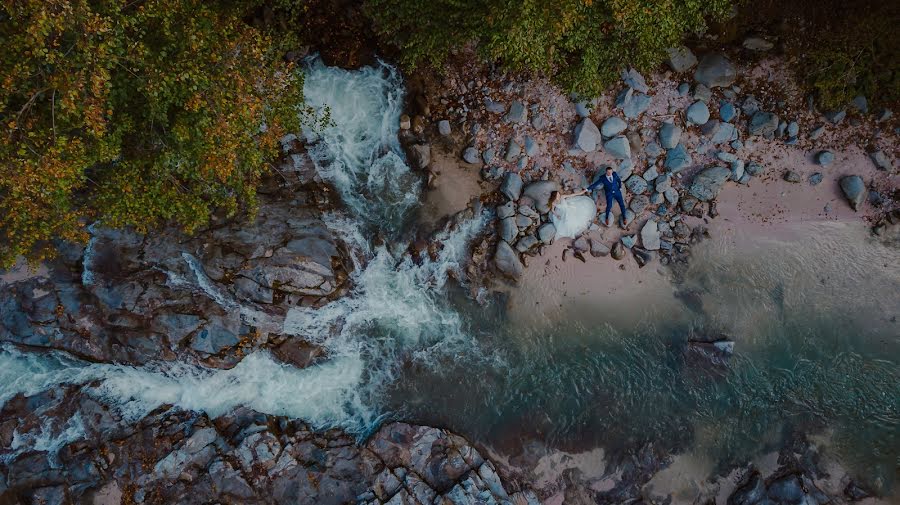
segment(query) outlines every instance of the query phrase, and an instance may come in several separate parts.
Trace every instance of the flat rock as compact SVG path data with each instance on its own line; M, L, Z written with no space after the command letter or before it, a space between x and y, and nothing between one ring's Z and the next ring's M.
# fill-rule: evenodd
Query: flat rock
M695 80L711 88L718 87L726 87L731 85L735 80L737 75L735 67L729 59L720 53L711 53L703 56L699 63L694 75Z
M660 241L661 237L657 223L654 219L649 219L641 229L640 234L643 248L649 250L658 250L660 247Z
M714 199L731 175L731 170L725 167L719 166L715 166L704 169L695 176L689 191L690 194L701 201L706 202Z
M629 204L629 208L637 215L641 214L651 203L650 198L646 195L642 194L638 194L632 198Z

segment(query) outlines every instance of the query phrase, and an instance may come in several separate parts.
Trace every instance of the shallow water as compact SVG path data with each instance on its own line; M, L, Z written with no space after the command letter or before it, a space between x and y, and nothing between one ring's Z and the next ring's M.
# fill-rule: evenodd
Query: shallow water
M486 214L441 234L445 246L437 259L417 263L400 253L418 205L421 180L407 168L396 136L404 89L398 73L386 64L351 72L308 61L305 93L312 106L329 108L334 124L323 131L305 133L319 173L336 187L346 206L343 212L325 217L330 228L350 245L354 255L353 292L321 309L292 309L282 333L301 336L325 347L331 360L300 371L274 361L264 351L250 355L231 371L212 370L176 362L139 367L87 364L59 354L31 355L7 348L0 350L0 402L17 393L33 394L59 383L96 383L85 391L117 408L128 420L136 420L164 402L216 416L241 403L265 413L301 418L320 428L339 426L362 437L387 417L446 426L510 454L531 438L559 448L625 450L650 442L674 450L694 449L721 465L744 461L780 445L786 433L832 432L833 448L858 471L882 476L889 485L900 453L900 377L897 372L900 277L896 252L871 240L862 225L806 224L776 238L728 235L699 245L681 286L648 282L647 305L617 306L617 314L608 316L609 299L580 300L579 306L521 316L498 301L481 307L451 280L465 262L467 243L490 219ZM736 341L736 353L727 369L714 373L685 362L683 350L688 334L725 331ZM196 279L179 280L232 308L235 303L195 268ZM690 307L672 295L676 290L693 292ZM64 434L46 434L55 440L72 439L68 428ZM253 309L239 307L248 318Z

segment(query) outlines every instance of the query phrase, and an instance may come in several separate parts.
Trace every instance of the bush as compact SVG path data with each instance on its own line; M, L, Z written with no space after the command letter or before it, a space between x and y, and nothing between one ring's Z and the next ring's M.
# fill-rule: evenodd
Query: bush
M722 19L730 8L730 0L608 0L604 1L576 0L545 1L541 0L366 0L367 12L375 21L377 31L386 39L400 48L402 61L411 68L424 63L440 68L451 50L475 41L483 57L498 60L513 70L528 69L552 75L565 89L589 96L599 95L616 77L617 71L629 65L646 72L664 60L666 48L678 44L686 33L702 31L708 18Z
M244 23L241 18L257 5L255 1L152 0L132 2L113 0L23 0L0 3L0 114L4 131L0 143L0 267L10 265L21 254L37 261L53 251L49 245L57 239L84 240L86 223L93 219L110 226L134 225L140 232L173 220L190 232L208 223L211 213L221 208L230 214L254 207L256 184L278 149L278 140L285 132L298 129L298 105L302 99L302 77L279 57L281 53L272 38Z

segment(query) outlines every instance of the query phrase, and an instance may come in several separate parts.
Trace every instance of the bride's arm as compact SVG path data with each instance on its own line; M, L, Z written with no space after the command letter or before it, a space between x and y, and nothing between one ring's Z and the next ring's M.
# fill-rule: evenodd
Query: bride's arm
M584 189L581 190L581 191L574 193L566 195L562 195L560 196L560 200L566 199L572 197L579 196L588 193L588 191Z

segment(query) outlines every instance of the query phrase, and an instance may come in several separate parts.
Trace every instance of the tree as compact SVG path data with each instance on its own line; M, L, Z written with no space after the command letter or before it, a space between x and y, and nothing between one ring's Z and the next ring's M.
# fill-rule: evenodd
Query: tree
M3 0L0 6L0 118L0 267L8 266L22 255L38 260L51 253L54 240L85 240L85 226L91 219L108 226L133 226L141 232L167 222L177 222L189 232L207 224L212 213L221 210L228 214L254 207L256 185L278 149L278 138L299 128L302 99L302 75L280 57L282 53L273 38L241 20L258 3L252 0L225 2L194 0Z
M439 67L452 50L474 42L484 57L501 62L511 69L525 69L543 72L554 77L564 88L586 95L598 95L614 80L618 70L628 65L644 70L652 69L665 58L665 49L679 43L686 33L704 30L708 18L722 19L730 8L730 0L366 0L368 13L375 21L379 33L401 49L402 59L409 66L428 64Z

